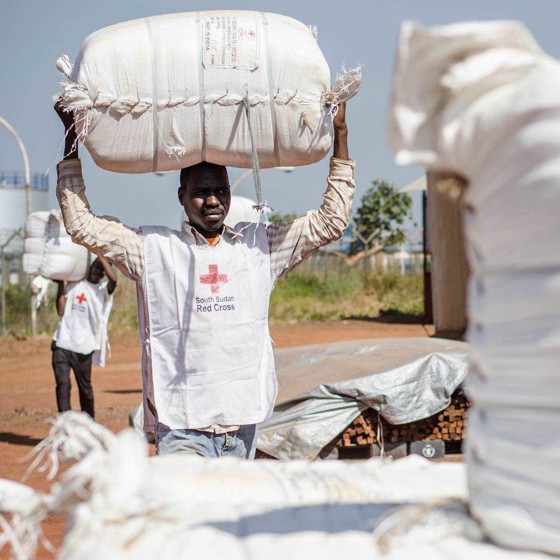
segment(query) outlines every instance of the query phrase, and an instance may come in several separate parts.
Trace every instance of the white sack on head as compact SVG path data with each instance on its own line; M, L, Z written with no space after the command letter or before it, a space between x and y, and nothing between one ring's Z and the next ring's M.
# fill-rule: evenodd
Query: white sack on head
M469 416L468 455L471 509L492 541L511 547L560 554L560 502L559 498L560 442L557 431L560 424L560 253L558 249L560 225L560 63L543 53L523 25L513 22L486 22L462 24L426 29L410 24L403 26L394 76L389 131L398 162L424 165L430 170L457 172L469 181L462 198L465 238L471 273L468 298L469 340L473 349L468 391L473 403Z
M180 169L203 161L239 167L254 167L244 98L248 99L253 130L258 131L255 147L262 167L307 165L322 159L331 148L333 133L329 111L332 105L348 98L357 92L360 80L359 71L349 72L346 85L330 91L330 71L312 31L302 23L285 16L260 12L223 10L162 15L126 22L97 31L85 40L73 70L65 54L56 64L65 78L59 97L63 106L76 114L78 134L99 166L113 171L134 173Z
M81 280L87 275L88 269L92 261L89 251L81 245L75 244L65 230L60 210L53 210L49 212L41 211L32 213L28 216L25 226L25 233L23 263L23 269L27 274L44 276L42 277L53 280L76 281Z

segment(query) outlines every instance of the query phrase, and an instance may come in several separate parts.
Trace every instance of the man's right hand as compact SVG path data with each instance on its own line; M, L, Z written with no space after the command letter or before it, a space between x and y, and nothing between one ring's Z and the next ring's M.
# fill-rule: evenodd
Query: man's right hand
M343 160L349 160L347 136L348 136L348 128L346 122L346 103L344 102L338 106L338 110L333 120L334 138L334 146L333 157Z
M72 111L65 111L59 99L54 106L55 111L64 125L65 131L65 140L64 159L73 159L78 158L78 144L76 132L74 115Z
M66 131L73 127L74 123L74 116L73 112L67 112L63 107L60 99L55 102L54 109L57 114L62 122L64 126Z

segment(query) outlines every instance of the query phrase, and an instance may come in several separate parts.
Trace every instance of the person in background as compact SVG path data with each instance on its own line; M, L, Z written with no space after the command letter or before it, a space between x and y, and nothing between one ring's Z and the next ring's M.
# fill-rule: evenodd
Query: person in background
M181 170L178 199L188 218L180 231L154 226L131 228L120 223L116 218L97 216L90 210L78 156L74 117L58 104L54 106L66 129L65 159L58 166L57 196L66 228L73 241L106 258L137 284L139 329L142 347L144 431L156 433L157 453L162 454L179 452L211 457L230 455L252 460L256 447L256 425L272 415L278 388L268 324L269 299L277 280L297 266L315 250L341 237L348 224L354 192L354 162L348 155L345 104L341 104L333 120L334 151L321 208L284 225L240 223L233 228L224 225L231 201L230 186L226 167L206 162Z
M78 388L81 410L94 418L94 397L91 376L93 356L95 351L101 351L106 327L106 309L117 285L116 275L111 265L101 257L97 257L90 266L86 278L77 282L70 282L66 284L62 281L57 281L58 289L56 300L57 313L61 318L51 346L52 354L52 362L56 383L56 399L59 413L71 410L71 389L70 370L73 370Z

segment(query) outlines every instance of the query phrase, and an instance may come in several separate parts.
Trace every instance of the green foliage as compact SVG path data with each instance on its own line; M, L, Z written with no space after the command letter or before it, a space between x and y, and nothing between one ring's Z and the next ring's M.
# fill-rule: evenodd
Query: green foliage
M406 218L411 216L412 198L407 194L396 191L393 184L383 180L372 180L372 185L361 199L361 204L357 211L354 222L357 231L361 237L368 241L369 248L379 243L383 247L402 244L405 239L405 233L402 226ZM359 240L354 245L354 252L357 252L359 245L363 245L363 241Z
M300 217L298 214L292 213L285 214L283 215L278 212L276 212L267 217L269 222L276 225L280 225L288 223Z
M30 285L23 283L21 284L9 285L6 290L6 308L7 330L8 334L18 336L25 336L31 333L31 303L32 291ZM40 307L37 311L37 318L38 334L43 335L53 335L58 323L58 317L54 308L54 294L56 294L56 289L52 287L49 291L49 305Z
M376 318L382 315L403 316L423 316L423 288L422 275L402 276L395 272L378 272L366 277L361 269L349 269L323 275L297 270L280 279L272 295L270 306L270 318L272 322L289 322L354 318L365 319Z
M361 266L351 268L341 262L336 266L331 262L319 261L315 263L308 261L279 281L272 295L270 306L270 319L274 322L289 322L323 320L334 320L347 318L368 319L383 316L421 316L423 312L423 287L421 274L402 276L396 271L373 272L366 277ZM110 323L110 334L137 329L136 292L134 283L127 280L120 273ZM28 335L30 331L30 311L31 287L24 285L8 286L6 295L8 327L9 335ZM38 334L52 336L59 320L54 307L56 287L53 283L50 287L48 305L40 308L37 315Z

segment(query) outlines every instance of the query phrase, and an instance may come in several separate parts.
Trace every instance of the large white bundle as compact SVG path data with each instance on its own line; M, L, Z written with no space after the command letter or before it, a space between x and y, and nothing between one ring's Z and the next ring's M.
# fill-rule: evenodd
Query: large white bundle
M28 274L39 275L52 280L77 281L83 279L86 275L91 261L89 252L83 246L73 243L70 237L65 230L60 210L53 210L49 212L43 211L31 213L28 217L25 226L25 234L23 264L23 270Z
M560 63L543 54L523 25L509 22L486 22L425 29L407 23L403 28L394 84L390 134L399 162L427 165L428 169L450 171L468 178L468 186L463 197L465 226L471 272L468 308L470 329L467 337L475 352L469 386L474 405L469 418L468 461L472 511L493 541L514 547L560 554L560 440L557 433L560 422L560 253L557 248L560 235Z
M178 558L250 560L255 558L305 560L312 558L335 560L348 556L356 560L408 560L412 558L438 558L510 560L546 560L549 556L505 551L481 540L480 532L463 503L466 495L465 466L458 463L434 464L415 455L395 462L380 459L350 463L331 461L314 463L266 461L250 462L233 458L207 459L180 454L151 458L141 437L128 431L116 437L83 414L70 412L59 417L48 439L40 445L35 468L49 455L56 469L58 456L81 461L66 471L46 496L16 482L0 480L0 514L12 514L9 524L1 518L0 549L5 541L10 542L19 560L32 559L40 535L39 524L50 512L66 515L66 533L57 556L58 560L153 560L174 560Z
M332 125L328 110L355 93L359 85L359 69L340 78L331 92L329 68L310 29L292 18L269 13L242 11L212 11L163 15L126 22L100 30L86 38L73 70L66 56L59 60L58 67L67 77L61 93L62 105L76 112L78 134L99 166L112 171L135 173L178 169L204 161L240 167L253 167L252 148L244 102L246 96L261 167L306 165L317 161L326 155L332 143Z
M183 454L149 457L147 445L141 436L128 430L115 436L82 413L71 412L60 416L39 453L35 466L50 455L56 469L57 451L66 459L81 460L63 474L49 495L40 500L25 487L0 482L0 513L20 513L29 536L33 536L32 526L51 512L65 513L67 530L57 558L77 560L96 559L174 560L178 558L227 558L243 560L251 558L313 558L338 559L351 547L361 559L371 558L373 543L371 532L374 520L398 503L418 503L448 499L464 499L466 495L465 467L461 464L434 464L415 456L394 463L382 460L347 463L334 461L316 462L247 461L233 458L207 459Z

